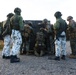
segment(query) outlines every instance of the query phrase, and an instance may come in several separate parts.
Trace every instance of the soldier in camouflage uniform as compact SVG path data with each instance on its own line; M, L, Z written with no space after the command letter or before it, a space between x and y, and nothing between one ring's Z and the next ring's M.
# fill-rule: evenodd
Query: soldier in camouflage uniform
M60 56L61 58L61 59L65 60L66 52L66 35L67 23L65 22L66 21L61 18L62 15L60 11L57 11L54 15L56 19L56 23L54 25L55 35L56 39L55 44L55 60L60 60Z
M50 55L54 55L55 51L54 47L55 47L53 40L54 42L54 34L53 25L52 24L48 24L46 25L47 37L48 48L48 52Z
M52 26L47 19L44 19L42 23L43 23L42 26L43 26L42 29L43 27L46 32L45 31L46 38L46 42L45 40L47 52L48 53L53 55L54 53L54 43L52 43L54 39L53 36L54 35L53 32L53 27Z
M10 57L10 52L11 40L11 35L10 37L11 33L10 23L10 19L14 14L13 13L9 13L7 16L7 20L5 22L3 26L3 31L2 35L4 39L4 45L2 53L2 58L5 59L9 59Z
M19 8L15 8L14 11L15 15L11 18L10 22L11 24L12 32L11 36L13 43L11 51L11 57L10 62L12 63L16 62L20 62L20 58L17 57L18 53L19 55L21 45L22 43L22 39L21 32L22 34L24 30L23 19L21 16L21 9Z
M41 28L44 29L44 33L46 36L45 37L46 41L45 42L46 48L46 52L47 54L49 50L50 52L50 41L48 40L50 40L47 29L49 27L48 22L48 20L47 19L43 19L42 24L41 22L40 28L41 30ZM47 27L47 25L48 25L48 26Z
M43 56L45 53L45 38L44 29L41 28L40 31L39 30L36 34L36 41L34 49L34 54L37 56Z
M27 22L29 23L25 25L24 28L24 35L25 41L24 46L26 51L26 55L29 55L30 51L30 39L32 36L30 35L33 34L33 28L31 27L32 23L33 22ZM31 36L31 37L30 37L30 36Z
M70 43L71 49L72 55L71 53L69 57L72 58L76 58L76 22L74 21L72 16L68 16L67 19L68 23L69 21L68 27L69 33Z

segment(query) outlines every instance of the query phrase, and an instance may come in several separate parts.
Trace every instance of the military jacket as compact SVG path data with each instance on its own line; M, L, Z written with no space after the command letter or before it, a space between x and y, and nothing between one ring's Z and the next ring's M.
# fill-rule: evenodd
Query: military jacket
M73 19L68 25L69 37L72 38L76 38L76 23Z
M21 31L24 30L23 19L20 15L15 14L10 20L11 25L12 29L19 30Z
M4 36L8 34L11 35L11 31L10 22L10 17L9 19L8 17L6 21L4 21L3 26L3 30L2 35Z
M55 29L56 36L61 37L61 33L64 31L65 33L67 28L67 23L65 22L66 21L61 18L57 18L59 19L56 19L56 22L53 27L54 27L54 31Z

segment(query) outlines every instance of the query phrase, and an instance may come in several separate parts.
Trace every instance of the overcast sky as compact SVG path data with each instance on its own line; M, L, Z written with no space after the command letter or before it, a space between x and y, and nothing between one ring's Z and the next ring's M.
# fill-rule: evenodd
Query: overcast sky
M21 14L24 20L44 20L42 19L46 18L51 21L52 25L55 21L54 13L57 11L61 11L63 15L62 18L66 20L67 16L72 15L76 21L76 15L75 17L76 13L76 7L75 9L76 5L76 4L75 0L0 0L0 21L2 21L6 20L6 15L11 12L13 12L15 7L17 7L21 8L22 12Z

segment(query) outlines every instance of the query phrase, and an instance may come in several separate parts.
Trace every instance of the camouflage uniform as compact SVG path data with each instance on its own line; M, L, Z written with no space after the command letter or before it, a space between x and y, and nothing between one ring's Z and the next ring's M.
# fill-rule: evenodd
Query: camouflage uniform
M43 56L45 53L45 39L44 30L42 28L38 33L37 31L36 37L36 41L34 49L34 54L37 56Z
M53 43L54 39L54 34L53 25L52 24L48 24L46 25L46 29L48 36L47 36L48 38L47 42L48 40L48 50L49 52L48 53L52 55L54 55L55 51L54 47L55 49L54 41Z
M46 53L50 53L53 54L53 49L54 45L52 46L51 47L52 43L51 45L52 39L53 35L52 37L52 32L51 25L50 25L48 20L46 19L45 18L42 22L41 27L42 28L45 30L44 34L46 35L45 39L46 39L45 43L46 47Z
M10 18L14 15L11 13L10 12L7 16L7 20L5 22L4 20L3 27L3 31L2 35L4 38L4 45L2 53L2 57L7 59L10 58L10 53L11 41L11 35L10 37L11 33L10 22Z
M29 54L30 50L30 36L32 32L33 28L32 30L32 27L27 24L27 25L24 26L24 33L25 43L24 44L26 45L24 45L26 52L27 56Z
M22 44L22 40L21 31L22 33L24 29L23 20L23 19L20 14L21 13L21 9L19 8L15 8L14 13L15 11L15 15L11 18L10 22L11 24L12 32L11 36L13 43L11 51L11 57L10 61L11 63L18 62L21 60L16 56L19 54L21 45Z
M69 21L68 27L69 33L70 43L71 49L72 55L71 53L70 57L75 58L76 58L76 22L74 21L72 16L68 16L67 19L67 21Z
M62 16L61 12L57 11L59 12L57 12L53 15L56 17L56 23L54 25L55 34L56 38L55 45L55 57L56 55L55 60L60 60L60 56L61 55L63 56L61 58L64 59L65 59L66 53L66 33L67 25L65 21L66 20L64 20L60 17Z

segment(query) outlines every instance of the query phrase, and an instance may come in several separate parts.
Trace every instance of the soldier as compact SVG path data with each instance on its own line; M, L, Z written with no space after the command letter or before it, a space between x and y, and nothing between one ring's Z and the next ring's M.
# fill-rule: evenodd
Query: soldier
M61 18L62 15L60 11L57 11L54 15L56 19L56 23L54 25L55 35L56 39L55 44L55 60L60 60L60 56L61 58L61 59L65 60L66 52L66 35L67 23L65 22L66 21ZM61 57L61 55L62 55L62 56Z
M52 55L54 55L55 51L54 46L54 41L53 43L54 39L54 34L53 25L51 24L47 24L46 29L48 35L47 36L48 40L47 38L48 48L48 53Z
M36 41L34 49L34 54L37 56L43 56L45 53L45 38L44 29L41 28L39 32L37 32L36 37Z
M14 11L15 15L11 18L10 22L11 24L12 32L11 36L13 43L11 51L11 55L10 62L12 63L16 62L20 62L20 58L17 57L18 53L19 55L21 45L22 43L22 38L21 34L22 34L24 30L23 19L21 16L21 9L19 8L15 8Z
M71 53L69 57L72 58L76 58L76 22L74 21L72 16L68 16L67 19L68 23L69 21L68 27L69 33L70 43L71 49L72 55Z
M29 36L29 52L32 53L34 52L35 38L35 33L33 28L33 24L30 20L28 23L29 27L30 25L30 31L31 29Z
M20 34L22 35L22 43L20 49L20 55L26 54L26 52L24 46L25 41L24 34ZM23 25L25 25L25 21L23 19Z
M43 19L43 20L40 26L41 27L39 28L44 30L44 35L46 35L45 38L46 42L45 40L46 50L46 54L48 50L49 52L49 43L48 39L49 41L47 34L48 36L47 30L46 32L46 27L48 23L48 20L47 19Z
M29 55L30 49L30 36L32 32L32 26L31 28L30 23L29 23L25 25L24 28L24 40L25 38L24 47L24 51L23 52L27 51L26 52L26 55Z
M53 55L54 54L54 44L52 42L53 41L53 28L52 26L47 19L45 19L42 21L42 25L45 31L46 39L45 43L46 43L46 49L47 49L47 53L49 53ZM51 43L52 43L52 44Z
M14 14L13 13L9 13L7 16L7 20L5 22L3 26L3 31L2 35L4 39L4 45L2 53L2 58L5 59L9 59L10 57L10 52L11 40L11 35L10 37L11 33L10 23L10 19Z

